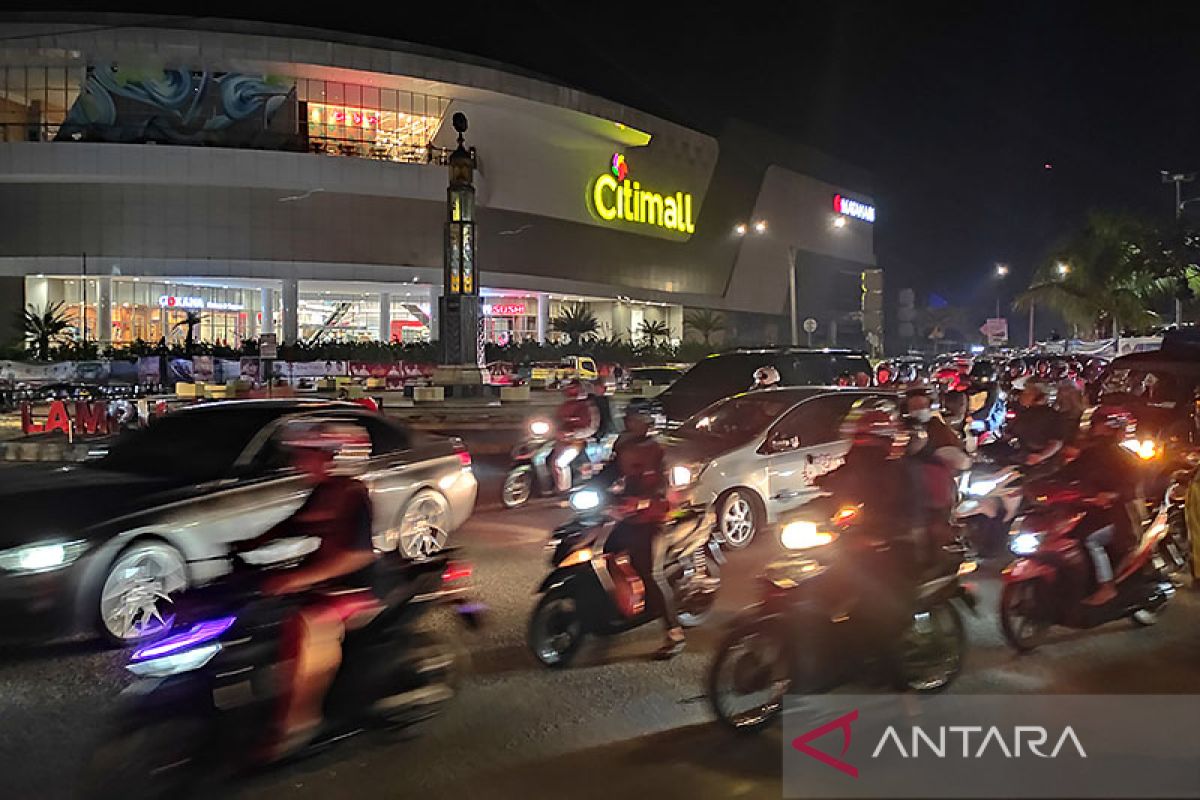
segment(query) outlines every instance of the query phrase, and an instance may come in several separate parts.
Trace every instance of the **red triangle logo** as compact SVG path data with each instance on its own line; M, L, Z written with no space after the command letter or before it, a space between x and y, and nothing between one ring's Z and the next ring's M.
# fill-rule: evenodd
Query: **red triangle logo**
M854 778L858 777L858 769L836 757L812 747L809 743L839 729L842 731L843 741L840 755L845 756L851 743L852 733L851 724L858 719L859 711L856 709L803 734L792 741L792 747L824 764L840 771Z

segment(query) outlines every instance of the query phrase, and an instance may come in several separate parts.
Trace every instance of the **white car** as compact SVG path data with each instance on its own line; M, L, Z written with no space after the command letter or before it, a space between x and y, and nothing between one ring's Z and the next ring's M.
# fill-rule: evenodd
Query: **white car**
M875 390L798 387L747 392L719 401L697 413L674 431L668 442L669 475L673 486L694 502L714 505L723 545L735 549L746 547L758 532L815 497L814 479L840 465L848 446L840 437L840 424L853 404L862 398L888 396Z

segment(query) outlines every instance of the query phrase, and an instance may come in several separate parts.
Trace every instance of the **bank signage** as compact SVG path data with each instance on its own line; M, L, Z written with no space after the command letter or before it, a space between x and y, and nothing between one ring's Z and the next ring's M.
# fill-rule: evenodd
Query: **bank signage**
M836 213L873 223L876 218L876 210L874 206L867 203L852 199L836 193L833 197L833 208Z
M240 311L245 309L242 304L218 301L207 301L203 298L196 296L183 296L161 295L158 302L160 306L166 308L176 308L186 310Z
M643 188L640 182L632 179L629 164L623 153L614 153L608 170L594 179L590 188L590 204L595 215L604 221L653 226L688 234L695 233L692 193L678 191L673 192L657 189Z

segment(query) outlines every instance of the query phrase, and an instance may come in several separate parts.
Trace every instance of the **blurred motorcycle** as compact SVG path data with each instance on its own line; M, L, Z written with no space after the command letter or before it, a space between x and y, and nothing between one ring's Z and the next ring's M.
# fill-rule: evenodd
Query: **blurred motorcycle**
M502 487L501 500L506 508L516 508L525 504L534 496L550 496L556 494L553 465L564 469L570 467L574 484L590 479L610 458L616 436L610 436L598 441L578 442L564 447L554 457L555 443L552 423L544 419L535 419L528 425L528 437L511 450L512 463ZM552 456L557 460L556 466L549 463Z

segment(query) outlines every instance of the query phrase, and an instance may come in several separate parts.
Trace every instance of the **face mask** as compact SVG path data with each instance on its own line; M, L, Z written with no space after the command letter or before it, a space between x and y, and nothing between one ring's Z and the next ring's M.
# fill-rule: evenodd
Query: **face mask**
M916 409L911 414L912 419L917 422L923 424L928 423L932 417L932 409L928 408L923 409Z

